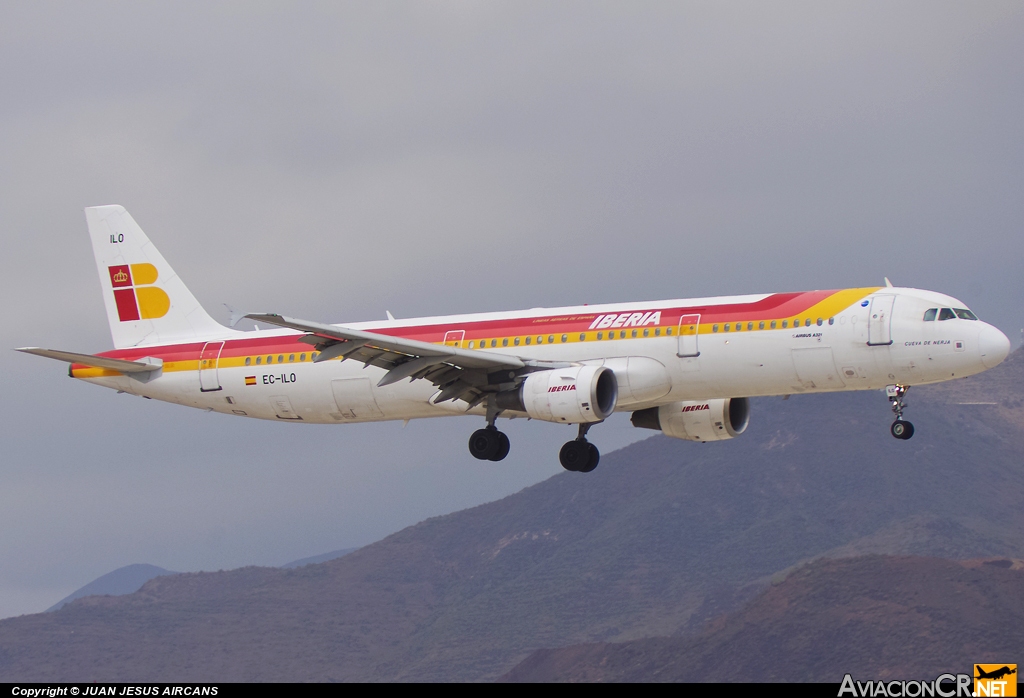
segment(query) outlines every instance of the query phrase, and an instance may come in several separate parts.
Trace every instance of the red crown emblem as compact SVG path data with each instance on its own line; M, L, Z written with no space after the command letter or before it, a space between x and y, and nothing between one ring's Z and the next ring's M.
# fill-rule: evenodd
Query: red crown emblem
M122 270L117 272L113 275L112 280L116 283L122 283L128 281L128 275Z

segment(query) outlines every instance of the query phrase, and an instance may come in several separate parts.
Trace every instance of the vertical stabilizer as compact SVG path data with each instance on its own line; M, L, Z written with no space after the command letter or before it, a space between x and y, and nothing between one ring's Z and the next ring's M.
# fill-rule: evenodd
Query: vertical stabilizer
M122 205L87 207L85 213L99 274L108 319L115 348L124 348L144 344L180 342L225 336L234 333L210 317Z

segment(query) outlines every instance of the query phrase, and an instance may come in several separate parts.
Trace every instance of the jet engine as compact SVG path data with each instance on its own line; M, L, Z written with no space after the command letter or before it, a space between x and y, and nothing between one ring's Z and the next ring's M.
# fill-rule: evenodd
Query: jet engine
M724 440L733 438L744 432L749 423L750 410L749 399L744 397L701 401L683 401L633 412L631 421L635 427L659 430L669 437L703 442Z
M618 385L613 371L603 366L574 366L569 368L540 371L527 375L518 389L499 393L496 397L498 408L524 412L532 418L546 421L562 423L589 423L602 421L612 414L617 403Z

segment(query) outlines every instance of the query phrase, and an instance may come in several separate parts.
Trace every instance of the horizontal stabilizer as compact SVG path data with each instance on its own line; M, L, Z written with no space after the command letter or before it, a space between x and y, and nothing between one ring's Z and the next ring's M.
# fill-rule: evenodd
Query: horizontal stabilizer
M35 347L16 348L16 351L32 354L67 362L81 364L92 367L112 370L124 373L147 373L160 370L163 364L162 360L158 359L148 358L142 361L131 361L78 353L44 349Z

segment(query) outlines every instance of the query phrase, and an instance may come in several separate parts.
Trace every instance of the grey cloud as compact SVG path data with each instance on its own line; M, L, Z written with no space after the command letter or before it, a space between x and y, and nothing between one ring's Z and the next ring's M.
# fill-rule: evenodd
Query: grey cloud
M881 283L881 278L952 293L1016 338L1021 316L1022 139L1024 12L1018 3L480 3L6 4L0 11L0 100L0 288L5 296L4 346L39 344L93 352L110 346L81 207L107 203L125 204L210 312L226 319L220 304L332 321L522 307ZM515 425L511 462L484 470L463 453L471 421L309 430L220 418L118 396L65 379L62 366L1 351L5 461L0 468L0 586L12 600L0 614L32 611L42 589L53 589L42 609L85 581L126 563L145 562L183 570L280 561L363 543L421 517L502 495L555 472L554 451L564 434L548 425ZM592 432L604 449L637 436L621 419Z

